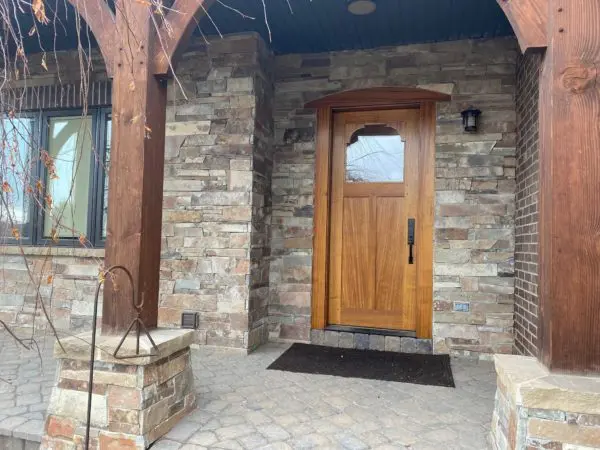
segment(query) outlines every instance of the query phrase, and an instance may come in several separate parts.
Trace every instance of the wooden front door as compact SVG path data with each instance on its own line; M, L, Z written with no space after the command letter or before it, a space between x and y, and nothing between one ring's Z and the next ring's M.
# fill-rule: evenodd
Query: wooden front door
M332 149L329 287L328 324L375 328L416 331L418 327L417 287L420 269L431 275L431 268L418 264L421 249L416 245L421 219L432 225L426 218L420 218L419 193L424 191L420 184L423 170L433 170L433 167L420 167L420 109L401 109L334 113Z

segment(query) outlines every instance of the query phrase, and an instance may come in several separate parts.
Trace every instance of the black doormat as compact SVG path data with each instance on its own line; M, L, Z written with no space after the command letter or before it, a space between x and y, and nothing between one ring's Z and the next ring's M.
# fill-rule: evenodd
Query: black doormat
M413 354L368 350L345 349L305 344L295 343L267 368L271 370L277 370L293 372L380 380L448 387L455 387L451 367L449 355L435 355Z

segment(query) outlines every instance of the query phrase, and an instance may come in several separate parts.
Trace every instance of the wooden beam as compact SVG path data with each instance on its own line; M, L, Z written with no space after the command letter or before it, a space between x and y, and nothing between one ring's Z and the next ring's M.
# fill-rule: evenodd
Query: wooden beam
M435 148L436 126L436 104L432 102L423 102L420 108L420 135L418 205L418 227L416 232L417 240L416 245L417 277L416 296L417 313L416 330L418 338L431 339L432 335L433 287L433 259L435 192Z
M152 11L147 2L128 0L115 0L115 15L104 0L69 0L89 26L97 41L105 61L107 72L113 79L111 163L109 177L107 234L105 260L105 266L122 265L132 273L135 289L138 296L135 300L144 302L141 317L148 328L157 326L164 163L166 108L166 83L161 76L167 74L189 39L200 15L212 0L176 0L165 21L157 32ZM106 282L104 293L102 331L106 333L123 332L137 315L132 303L132 294L124 276L117 275Z
M542 49L547 47L548 43L548 24L549 2L553 0L497 0L508 19L517 37L520 46L523 53L529 49Z
M141 317L148 328L157 326L159 271L160 260L166 109L166 82L155 77L152 70L152 38L155 34L154 25L150 17L151 12L145 3L129 0L116 0L117 13L116 24L120 41L115 50L117 54L113 80L112 121L112 134L108 198L108 216L105 266L122 265L131 271L139 300L145 301ZM117 276L117 287L108 280L104 292L102 333L116 333L124 331L136 315L131 302L131 293L124 276Z
M335 109L354 108L366 106L371 107L378 107L397 106L411 104L416 104L426 101L449 101L451 97L447 94L440 92L432 91L419 88L401 87L375 87L345 91L334 93L309 102L305 104L304 108L323 108L325 107Z
M551 370L581 373L600 373L600 247L600 98L600 2L596 0L551 0L549 44L543 63L540 81L540 157L539 276L539 295L541 311L541 359Z
M116 27L115 16L109 7L105 0L69 0L79 14L84 20L93 34L98 44L105 63L107 73L109 77L112 77L113 73L116 50L117 32Z
M182 54L200 18L215 0L175 0L158 31L158 36L154 56L154 75L167 75L178 60L180 55Z
M317 132L316 143L315 174L314 203L313 258L312 262L311 325L312 329L324 329L327 324L327 310L329 259L329 240L330 184L331 160L332 112L330 108L325 107L317 110L317 121L316 128Z

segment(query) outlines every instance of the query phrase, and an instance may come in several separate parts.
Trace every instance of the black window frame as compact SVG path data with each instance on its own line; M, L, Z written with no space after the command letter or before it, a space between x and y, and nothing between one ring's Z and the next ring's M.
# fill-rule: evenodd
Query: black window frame
M102 209L104 201L104 186L106 175L104 168L104 162L106 158L106 123L110 116L111 108L105 107L89 107L86 115L92 118L92 148L93 154L90 159L90 186L88 194L87 228L84 233L92 248L104 248L106 239L102 235L102 226L103 216ZM32 181L32 187L35 191L37 180L41 180L44 189L42 194L36 194L43 203L47 190L48 173L40 157L41 149L48 149L50 125L50 119L57 117L84 117L83 108L57 109L37 111L28 111L17 114L17 118L26 117L33 117L35 121L35 129L36 137L33 141L38 143L38 148L29 148L33 152L39 152L31 155L32 160L37 159L36 163L32 164L30 177ZM31 199L29 209L30 219L28 225L28 236L17 240L11 237L6 237L3 243L8 245L45 246L83 248L78 236L70 237L61 237L56 240L44 236L44 208Z

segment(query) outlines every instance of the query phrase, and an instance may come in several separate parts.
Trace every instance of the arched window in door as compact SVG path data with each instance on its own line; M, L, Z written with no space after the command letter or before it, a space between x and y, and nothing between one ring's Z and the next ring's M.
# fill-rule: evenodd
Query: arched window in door
M396 129L385 125L367 125L353 133L346 150L346 183L353 183L384 182L382 183L404 182L404 141Z

